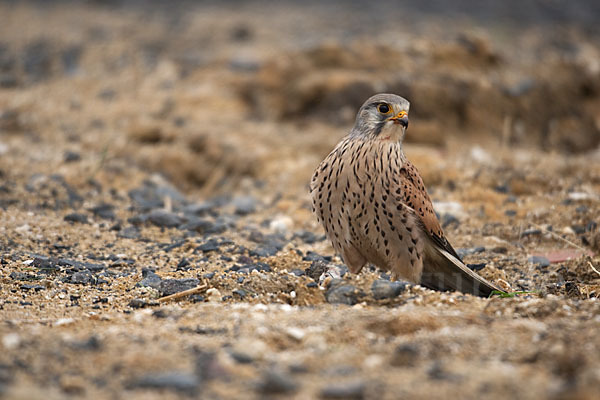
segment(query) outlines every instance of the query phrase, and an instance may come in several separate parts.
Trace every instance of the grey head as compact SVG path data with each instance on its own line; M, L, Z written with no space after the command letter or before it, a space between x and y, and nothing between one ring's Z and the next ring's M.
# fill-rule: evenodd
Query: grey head
M398 141L403 139L405 131L408 126L408 112L411 104L405 99L395 94L376 94L368 99L360 108L357 115L355 125L350 134L352 136L365 139L372 139L383 138Z

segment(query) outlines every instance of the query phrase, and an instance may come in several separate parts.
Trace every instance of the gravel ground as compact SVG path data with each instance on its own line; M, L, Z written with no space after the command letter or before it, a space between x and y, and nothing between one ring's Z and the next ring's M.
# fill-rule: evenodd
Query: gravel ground
M587 23L596 10L580 1L555 21L547 10L536 15L549 24L489 22L488 8L452 20L428 11L412 22L396 10L386 15L354 7L271 5L269 15L248 3L203 4L175 3L182 8L144 10L136 1L122 4L9 2L0 5L0 70L0 396L13 399L94 398L303 398L346 399L440 398L594 399L600 390L600 229L600 79L598 31ZM310 211L307 186L312 170L351 126L357 107L374 91L394 91L412 101L406 153L422 174L449 239L468 265L486 278L519 295L483 299L457 293L434 292L405 282L391 282L389 276L372 267L352 276L331 247Z

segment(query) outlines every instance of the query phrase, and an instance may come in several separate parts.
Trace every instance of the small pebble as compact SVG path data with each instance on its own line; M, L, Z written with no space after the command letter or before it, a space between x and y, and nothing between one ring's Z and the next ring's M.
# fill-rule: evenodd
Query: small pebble
M292 377L281 371L273 369L263 373L262 380L257 384L257 389L264 394L289 394L294 392L298 389L298 385Z
M549 262L548 258L540 256L531 256L528 258L528 262L544 267L546 267L550 265L550 260Z
M326 386L322 389L320 393L320 397L326 399L345 399L360 400L365 398L365 392L366 386L363 382L357 381L359 382L353 382L333 384Z
M408 285L406 282L398 281L375 280L371 286L371 290L374 298L378 300L397 297L399 295L404 291L405 291Z
M332 304L340 304L353 305L359 302L359 297L362 297L363 293L361 292L355 287L351 285L337 285L332 287L327 291L325 296L327 301Z
M148 221L155 225L160 227L171 228L176 227L180 225L184 222L184 219L174 213L162 210L155 210L148 214Z
M64 218L64 220L68 222L79 223L87 224L88 222L87 215L79 213L69 213L71 214L67 214Z
M195 393L200 386L200 382L196 374L192 374L184 372L175 371L153 374L149 374L136 379L130 382L127 386L131 388L162 389L172 390L180 392Z

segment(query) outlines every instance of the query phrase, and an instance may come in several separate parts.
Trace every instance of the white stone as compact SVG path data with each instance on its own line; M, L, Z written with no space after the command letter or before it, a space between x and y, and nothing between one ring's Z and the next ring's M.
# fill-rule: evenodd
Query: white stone
M72 318L61 318L56 321L55 322L53 325L58 327L59 326L63 326L72 324L76 321Z
M282 215L283 216L278 216L273 219L270 223L270 228L277 233L285 234L293 227L293 222L292 218L288 216Z
M211 302L218 302L222 301L222 296L219 290L215 288L211 288L206 291L207 296L207 299Z
M305 331L300 328L294 327L290 327L286 329L286 331L287 335L294 339L298 341L300 341L304 338L306 334Z
M21 338L19 334L15 333L8 333L2 337L2 343L5 349L9 350L17 348L20 344L21 342Z

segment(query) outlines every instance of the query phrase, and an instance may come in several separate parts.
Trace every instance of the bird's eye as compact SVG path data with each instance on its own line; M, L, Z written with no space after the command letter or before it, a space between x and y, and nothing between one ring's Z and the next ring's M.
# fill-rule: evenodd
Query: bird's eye
M388 104L382 103L377 106L377 110L381 113L384 114L388 114L391 110Z

